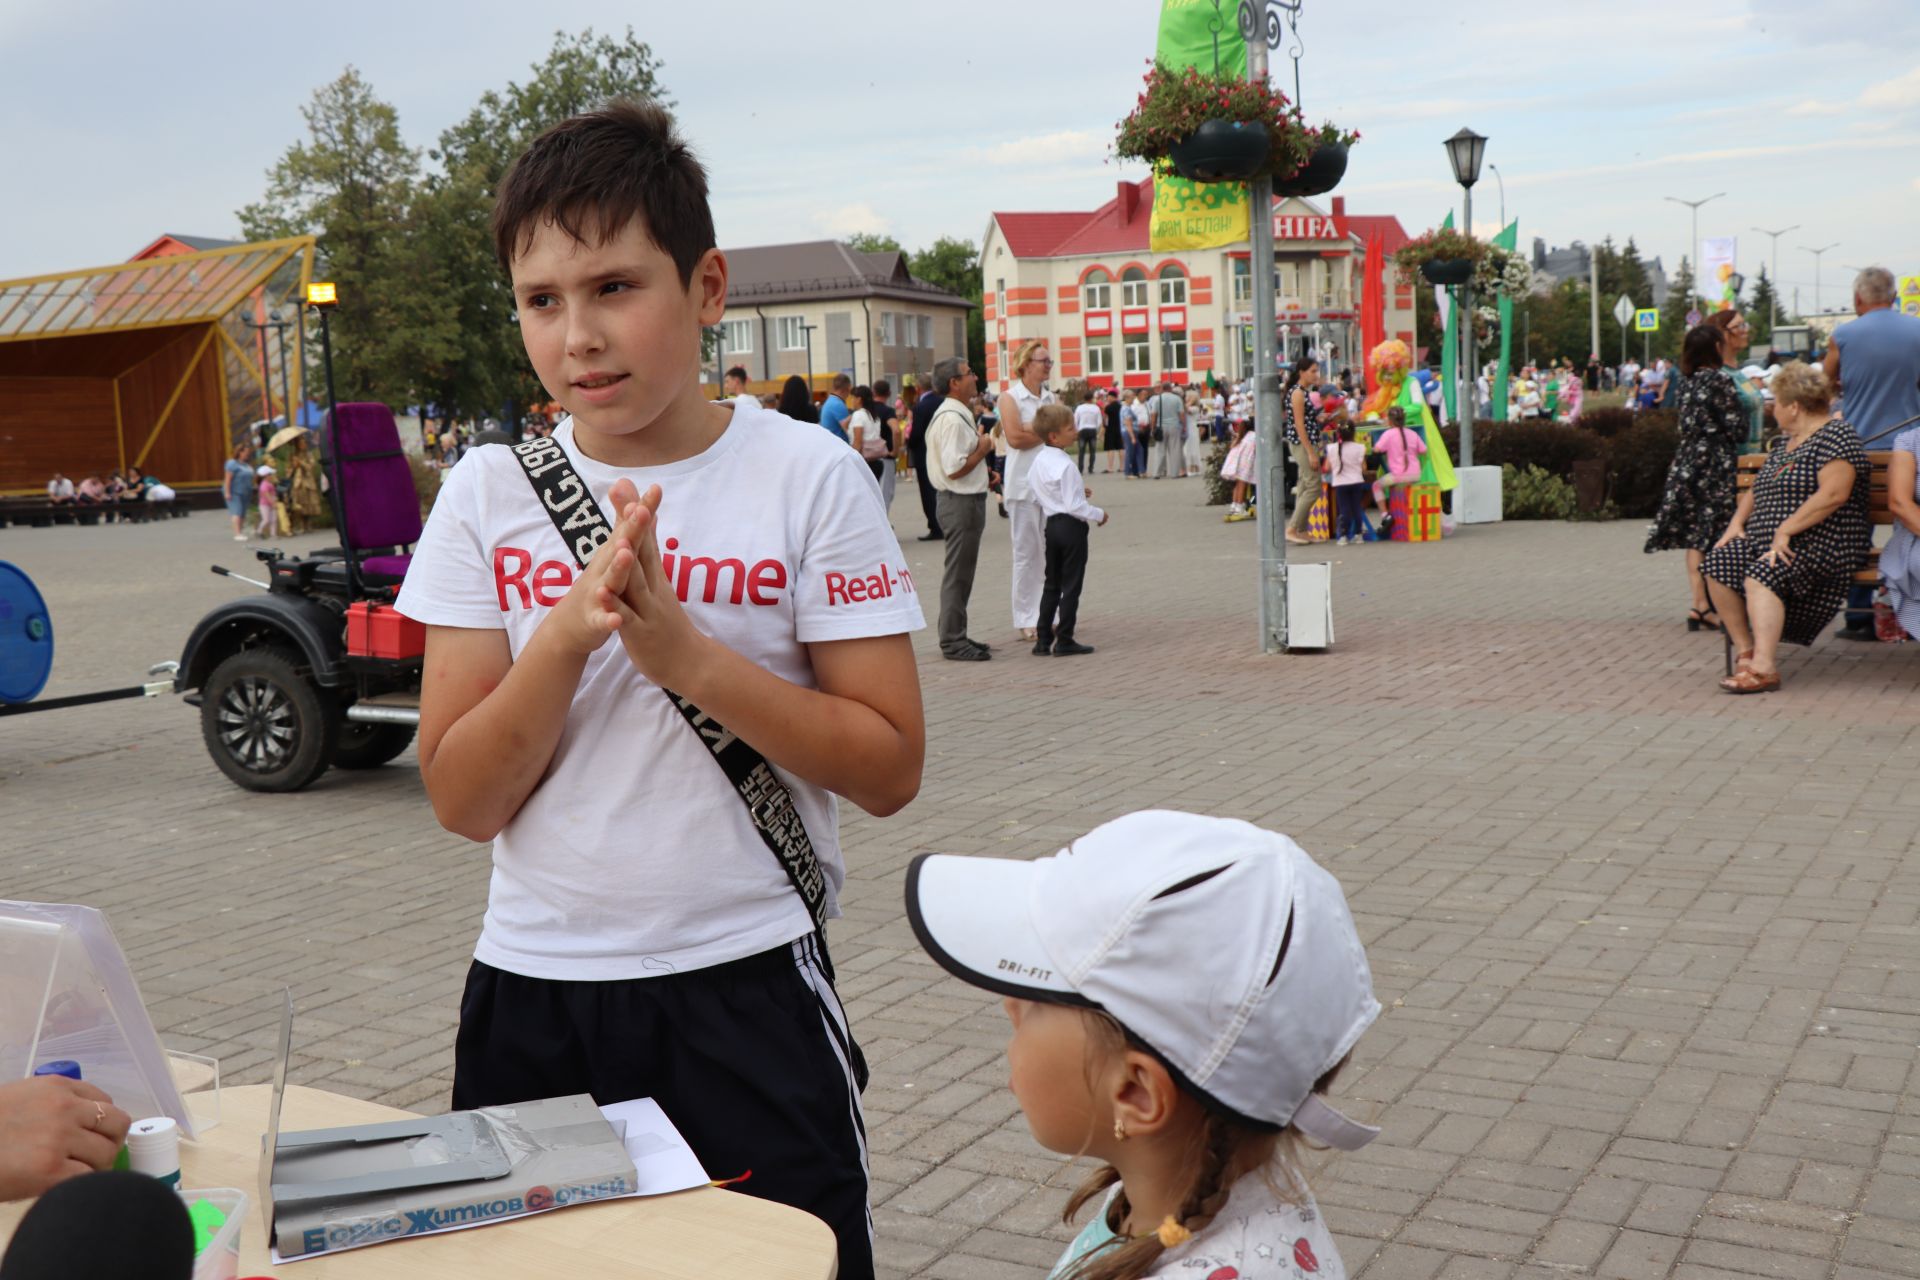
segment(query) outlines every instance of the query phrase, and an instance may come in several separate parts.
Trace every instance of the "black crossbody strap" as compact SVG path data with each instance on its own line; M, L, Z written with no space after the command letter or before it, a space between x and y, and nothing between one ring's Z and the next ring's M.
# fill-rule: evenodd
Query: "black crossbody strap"
M670 690L662 691L691 727L698 742L710 753L746 807L756 831L779 862L807 910L820 943L820 953L830 981L834 975L825 944L826 879L791 792L761 754L691 702ZM511 447L538 498L581 568L612 535L612 528L555 438L535 438Z

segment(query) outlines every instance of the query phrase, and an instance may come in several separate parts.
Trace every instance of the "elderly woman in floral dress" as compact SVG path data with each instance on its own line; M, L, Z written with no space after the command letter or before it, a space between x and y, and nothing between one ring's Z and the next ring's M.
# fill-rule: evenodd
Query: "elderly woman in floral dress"
M1780 367L1773 380L1776 415L1783 432L1748 493L1741 495L1730 525L1702 563L1709 591L1738 653L1735 672L1720 685L1732 694L1766 693L1781 687L1776 655L1781 642L1810 646L1842 606L1852 577L1870 545L1869 497L1870 465L1853 426L1829 415L1833 386L1819 368L1797 361Z

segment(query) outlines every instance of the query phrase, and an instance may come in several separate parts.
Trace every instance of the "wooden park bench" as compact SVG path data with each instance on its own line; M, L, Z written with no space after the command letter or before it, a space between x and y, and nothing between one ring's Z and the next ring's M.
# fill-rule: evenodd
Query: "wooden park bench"
M1875 450L1867 453L1871 469L1869 480L1869 518L1872 526L1891 526L1894 522L1890 500L1889 469L1892 452ZM1768 454L1761 453L1740 455L1737 464L1737 490L1740 495L1750 492ZM1879 585L1879 548L1870 547L1860 568L1855 571L1850 580L1851 585L1871 588ZM1733 674L1733 647L1730 635L1726 635L1723 628L1725 638L1726 670L1728 677Z

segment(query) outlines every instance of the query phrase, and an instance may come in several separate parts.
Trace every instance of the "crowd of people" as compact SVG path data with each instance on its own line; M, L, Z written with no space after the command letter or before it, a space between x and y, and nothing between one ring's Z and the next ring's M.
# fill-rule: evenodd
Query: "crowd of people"
M145 504L173 501L175 491L136 466L104 473L90 472L77 482L56 471L46 486L48 504L57 508L97 509L106 523L136 519L130 508L144 508Z
M1735 366L1734 356L1745 347L1745 321L1735 312L1721 312L1686 333L1677 390L1681 438L1645 551L1683 550L1690 601L1687 627L1728 635L1734 650L1734 671L1720 683L1731 694L1757 694L1780 689L1779 647L1812 644L1844 606L1847 612L1838 636L1852 641L1920 637L1920 466L1920 318L1900 314L1892 274L1870 267L1854 281L1855 320L1838 328L1820 366L1791 361L1768 369L1760 385ZM1892 534L1879 558L1877 586L1855 580L1872 546L1871 466L1867 450L1890 450L1887 490ZM1760 443L1768 415L1778 427L1749 489L1739 490L1738 457Z

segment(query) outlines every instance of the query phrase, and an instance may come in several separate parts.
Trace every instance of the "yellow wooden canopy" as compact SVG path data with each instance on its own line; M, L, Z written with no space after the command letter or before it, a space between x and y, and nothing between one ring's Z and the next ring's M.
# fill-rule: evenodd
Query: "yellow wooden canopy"
M297 325L280 342L256 326L289 303L297 307L312 274L315 239L299 236L0 282L0 493L40 492L54 470L70 476L140 465L174 486L217 483L230 443L250 420L287 415L303 401L301 333Z

